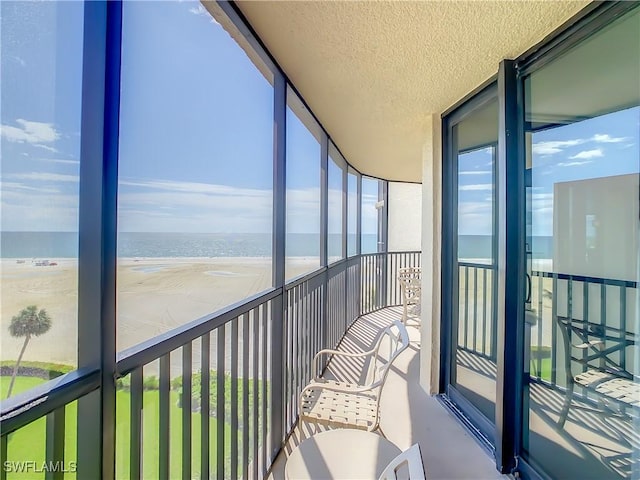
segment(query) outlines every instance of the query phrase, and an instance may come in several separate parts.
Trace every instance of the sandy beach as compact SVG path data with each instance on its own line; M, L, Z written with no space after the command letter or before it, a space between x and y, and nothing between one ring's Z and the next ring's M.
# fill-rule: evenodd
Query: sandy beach
M117 350L121 351L190 321L213 312L269 288L271 284L271 260L267 258L135 258L119 259L118 268L117 329ZM24 356L25 360L54 362L77 365L77 302L78 298L77 259L47 259L57 265L37 266L30 258L19 264L16 259L1 259L1 282L0 360L16 360L24 339L11 337L7 331L11 318L28 305L36 305L47 310L52 319L52 329L41 337L32 338ZM298 275L311 270L314 260L301 257L288 260L288 273ZM172 355L172 375L179 370L179 363L174 365L173 356L179 361L179 355ZM199 354L197 347L194 351L194 368ZM156 370L151 365L149 371Z

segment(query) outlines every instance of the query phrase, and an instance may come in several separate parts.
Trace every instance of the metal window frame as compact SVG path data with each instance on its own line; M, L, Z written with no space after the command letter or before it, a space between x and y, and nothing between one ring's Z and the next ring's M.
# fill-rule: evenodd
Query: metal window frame
M118 166L122 11L122 1L85 2L84 21L82 97L81 149L79 195L78 330L78 365L80 369L97 367L100 371L100 390L78 399L78 417L84 420L77 425L78 459L78 476L84 478L113 478L115 474L115 446L116 402L115 398L116 342L117 188L118 183L117 170Z
M329 141L328 136L324 130L322 130L321 153L321 189L320 242L320 263L321 267L327 266L329 264L328 253L328 185L329 151Z
M522 402L524 335L525 250L525 218L524 141L522 92L517 76L516 61L504 59L499 65L498 82L498 173L497 193L498 199L498 226L497 333L496 420L496 461L498 470L502 473L512 473L516 469L520 445L522 422Z

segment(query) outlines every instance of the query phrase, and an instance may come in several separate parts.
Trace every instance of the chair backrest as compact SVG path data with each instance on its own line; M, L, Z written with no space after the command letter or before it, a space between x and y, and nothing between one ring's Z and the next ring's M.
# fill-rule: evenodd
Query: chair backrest
M620 362L615 360L616 355L625 355L625 348L634 346L632 335L628 332L621 338L619 332L610 327L559 316L555 316L555 320L560 332L564 348L564 367L568 382L573 382L574 373L572 367L574 363L581 366L582 371L589 369L595 369L624 378L633 379L633 374L623 367ZM579 356L573 354L573 348L583 351Z
M389 326L384 329L377 341L373 351L373 355L371 359L366 377L366 383L373 388L375 388L383 384L389 369L394 360L409 346L409 336L406 328L398 319ZM387 344L388 340L389 350L381 351L381 347Z
M421 287L421 269L418 267L407 267L399 269L398 274L398 279L401 290L401 293L405 300L410 301L419 296Z
M378 480L395 480L399 479L420 480L426 479L419 445L416 443L393 459L385 469Z
M398 279L401 280L413 279L420 280L421 278L421 267L406 267L398 269Z

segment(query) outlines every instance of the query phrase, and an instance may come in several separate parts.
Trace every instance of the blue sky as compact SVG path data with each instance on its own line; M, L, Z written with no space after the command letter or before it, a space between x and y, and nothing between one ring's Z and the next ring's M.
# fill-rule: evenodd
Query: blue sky
M229 34L196 2L124 2L120 152L119 231L267 232L271 231L272 193L273 90L268 79L263 76ZM2 15L1 97L2 231L72 231L77 229L83 10L81 2L2 2L0 6ZM638 172L639 108L634 108L533 134L533 235L552 235L553 183ZM320 145L292 110L288 110L288 231L296 233L319 232ZM490 234L491 156L483 149L466 154L460 164L460 234ZM363 234L376 234L377 181L363 179ZM339 232L341 220L340 180L330 168L329 231Z
M273 90L269 82L230 36L197 1L172 2L124 2L119 168L119 231L250 232L270 232L272 208ZM2 3L2 230L77 231L83 10L81 2ZM320 232L320 145L292 110L288 109L288 213L288 231L295 233ZM330 230L340 228L341 198L330 195ZM339 187L332 178L331 188Z
M640 106L627 109L539 132L532 134L532 235L553 236L553 190L556 183L627 174L638 174L640 165ZM490 148L482 148L459 156L459 235L491 235L492 154Z

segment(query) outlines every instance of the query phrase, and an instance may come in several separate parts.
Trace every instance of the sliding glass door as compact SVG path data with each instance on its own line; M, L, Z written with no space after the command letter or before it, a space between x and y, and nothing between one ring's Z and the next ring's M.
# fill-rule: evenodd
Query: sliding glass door
M496 170L498 109L495 89L490 89L471 104L462 108L458 118L453 118L449 128L449 140L452 154L448 166L451 172L450 197L453 203L449 220L454 241L448 257L451 276L446 302L451 305L450 322L450 364L447 389L450 398L465 413L491 442L494 436L496 389L496 266Z
M525 353L524 458L554 478L637 478L640 471L637 454L640 437L637 427L640 396L637 341L638 337L638 204L640 145L640 9L636 8L557 58L524 77L525 109L525 143L528 294L525 304Z

